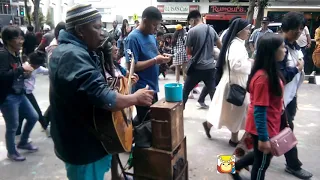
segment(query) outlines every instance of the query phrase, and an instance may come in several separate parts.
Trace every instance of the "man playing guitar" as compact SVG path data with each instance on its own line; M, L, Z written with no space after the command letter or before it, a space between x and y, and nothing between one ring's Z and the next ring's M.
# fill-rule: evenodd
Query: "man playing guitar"
M93 132L95 128L96 110L118 111L135 105L146 106L150 106L152 102L154 92L145 88L137 91L134 94L124 95L110 89L103 74L102 65L98 56L94 51L100 46L103 37L101 34L101 14L89 5L78 5L67 11L66 24L66 30L62 30L59 34L60 43L51 56L51 61L49 65L50 89L50 103L52 111L51 116L51 133L54 145L56 155L65 163L68 179L73 180L103 180L105 172L110 169L112 156L106 152L106 148ZM105 122L112 121L112 115L103 118ZM109 141L112 143L113 139Z

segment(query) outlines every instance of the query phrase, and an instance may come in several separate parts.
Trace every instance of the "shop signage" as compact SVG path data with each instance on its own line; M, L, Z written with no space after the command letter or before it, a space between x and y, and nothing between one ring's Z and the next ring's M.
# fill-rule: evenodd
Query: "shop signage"
M213 6L209 6L209 13L246 13L248 8L247 6L217 6L211 5Z
M187 5L158 5L157 7L161 13L179 14L187 14L191 11L200 9L198 5L189 5L191 6Z

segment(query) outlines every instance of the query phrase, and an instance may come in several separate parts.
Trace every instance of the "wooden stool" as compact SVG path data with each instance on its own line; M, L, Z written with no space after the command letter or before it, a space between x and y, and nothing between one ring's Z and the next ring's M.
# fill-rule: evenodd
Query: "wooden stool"
M134 148L133 153L133 160L134 176L135 180L188 180L188 168L186 144L186 138L184 135L183 110L183 102L166 102L164 98L158 101L158 102L151 106L151 115L150 113L152 128L152 148Z
M134 160L133 159L134 174L135 180L188 180L188 164L187 159L186 140L186 136L173 151L166 151L153 148L144 148L146 149L138 148L134 148L133 154Z
M166 102L164 98L158 101L158 102L151 106L152 131L152 147L156 149L171 151L180 144L180 142L184 139L183 106L183 102Z

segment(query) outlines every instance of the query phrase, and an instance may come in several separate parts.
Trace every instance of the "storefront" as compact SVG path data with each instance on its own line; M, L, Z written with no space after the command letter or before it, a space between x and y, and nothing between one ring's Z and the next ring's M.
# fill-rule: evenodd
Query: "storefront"
M310 5L304 5L297 6L299 5L293 6L294 5L289 6L285 6L275 5L268 7L265 11L264 15L269 17L271 21L276 22L281 22L283 17L286 13L294 11L297 12L301 12L303 13L306 20L306 25L308 26L310 33L311 39L315 38L314 37L315 31L320 25L320 6L314 5L310 1ZM311 62L313 52L315 47L315 43L314 42L311 44L311 48L307 49L307 58L308 58L307 62L305 66L305 72L306 74L310 74L313 70L317 70L317 73L320 73L320 69L313 69L313 66Z
M309 27L311 38L312 36L313 39L315 30L320 24L320 6L271 6L266 9L264 14L269 17L271 21L276 22L281 22L284 15L289 12L292 11L298 11L304 13L305 18L307 22L307 26Z
M186 23L188 14L191 11L195 10L199 10L199 6L197 5L190 5L176 4L178 5L173 4L170 4L166 5L158 5L157 7L160 11L161 12L163 17L163 21L168 23L173 24L180 22L182 22Z
M209 13L204 16L204 19L207 24L209 24L213 25L215 29L218 33L222 31L228 27L229 20L233 18L235 16L239 16L243 18L246 18L246 14L247 12L248 6L226 6L214 5L210 5L209 8Z

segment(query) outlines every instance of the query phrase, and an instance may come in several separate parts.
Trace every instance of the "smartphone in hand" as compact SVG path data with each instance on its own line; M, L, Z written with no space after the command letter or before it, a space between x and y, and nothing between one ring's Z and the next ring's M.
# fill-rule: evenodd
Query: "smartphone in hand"
M174 57L174 54L163 53L163 56L172 57Z

